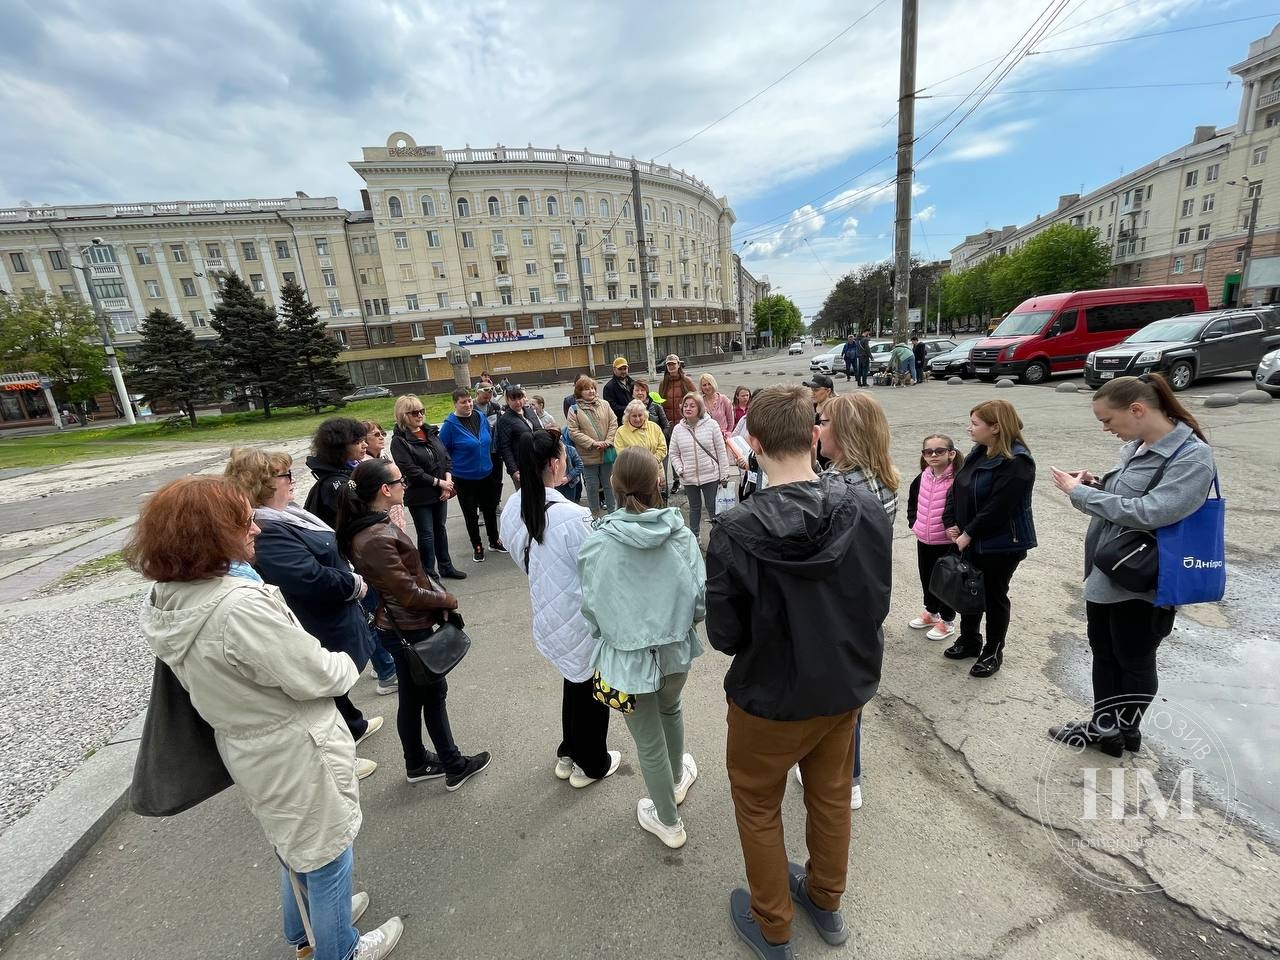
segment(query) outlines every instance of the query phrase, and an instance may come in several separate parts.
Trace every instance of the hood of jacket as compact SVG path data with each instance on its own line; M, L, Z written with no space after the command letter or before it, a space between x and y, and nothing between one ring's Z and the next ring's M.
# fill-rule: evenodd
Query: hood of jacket
M674 535L686 527L678 507L648 509L642 513L633 513L621 508L600 519L595 526L596 531L601 535L638 549L652 550L660 548Z
M326 479L337 475L348 476L352 470L346 465L335 465L319 459L314 455L309 455L306 459L306 465L315 477L318 484Z
M143 635L156 656L172 667L181 663L224 597L238 588L261 588L252 581L227 575L220 578L191 583L175 582L154 584L143 602L140 624Z

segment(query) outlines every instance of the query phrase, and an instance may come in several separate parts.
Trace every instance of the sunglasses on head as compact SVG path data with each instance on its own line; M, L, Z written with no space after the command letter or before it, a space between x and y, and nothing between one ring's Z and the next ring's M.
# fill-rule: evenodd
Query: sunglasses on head
M953 451L953 448L922 448L922 455L927 456L941 456Z

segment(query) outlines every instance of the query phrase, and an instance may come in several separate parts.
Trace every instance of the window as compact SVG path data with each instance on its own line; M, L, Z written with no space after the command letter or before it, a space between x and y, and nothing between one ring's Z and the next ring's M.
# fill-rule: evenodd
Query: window
M1202 197L1201 213L1207 213L1213 211L1215 204L1215 194L1209 194Z
M578 230L576 233L576 241L580 244L588 244L588 239L587 232L584 230Z
M345 331L339 330L334 330L330 334L337 343L343 347L348 347L348 339Z
M388 197L388 213L391 218L401 218L403 215L402 205L400 199L395 196Z
M670 216L669 213L669 209L664 205L660 210L660 221L665 224L669 223Z
M668 299L673 298L673 286L668 285L666 289L666 296Z
M405 250L409 249L409 244L407 232L398 231L393 233L395 249Z
M1271 128L1280 125L1280 111L1273 111L1265 115L1264 126L1266 128Z
M553 228L550 232L550 239L552 243L562 243L562 231L558 228Z
M509 274L507 260L500 258L494 260L496 274L504 276Z
M591 276L591 261L590 257L582 257L580 260L580 271L582 276Z
M1181 257L1176 257L1173 262L1172 273L1175 274L1182 274L1184 271L1184 259Z
M378 326L369 326L370 340L371 344L377 345L382 344L389 344L394 342L392 328L388 326L380 325Z
M474 263L469 263L465 265L465 276L470 279L479 279L479 273L478 264Z
M287 284L292 283L296 283L296 274L293 272L283 272L282 275L283 282Z
M200 311L194 310L189 313L192 328L202 328L206 326L206 322L203 315Z
M277 260L291 259L291 254L288 241L283 240L275 241L275 256Z
M1197 272L1203 270L1206 258L1206 254L1202 252L1194 255L1192 265L1192 271Z
M1245 212L1242 217L1241 225L1242 229L1248 229L1251 221L1251 216L1249 212Z
M540 289L536 287L530 287L528 290L528 298L530 303L541 303Z
M608 198L601 197L598 202L599 213L602 218L608 218L610 215L610 204Z
M1086 309L1086 328L1089 333L1116 331L1130 331L1140 329L1157 320L1190 312L1194 309L1192 301L1188 299L1151 302L1100 305Z
M579 217L585 216L585 202L582 196L575 196L572 201L573 205L573 210L574 216Z
M629 247L635 245L635 232L632 230L626 230L624 233L625 240L624 241L625 245Z
M113 264L117 263L114 247L108 244L98 244L90 247L88 252L90 261L96 264Z
M475 241L473 231L461 231L461 239L462 247L466 249L475 249Z
M543 315L539 314L534 314L532 317L533 329L543 329L545 324Z
M483 318L478 320L474 321L474 326L475 332L483 334L483 333L487 333L487 323Z
M149 299L161 299L162 295L159 282L154 280L147 280L146 285L147 295Z
M1199 175L1199 170L1191 170L1186 172L1185 179L1185 188L1191 188L1197 186Z
M133 314L112 314L111 319L114 332L120 334L136 333L138 325L137 317Z
M323 237L317 237L314 242L317 256L329 256L329 242L327 238Z
M440 308L448 308L449 306L448 293L437 293L437 306Z
M594 299L593 289L592 285L586 285L584 288L585 299L589 301Z
M502 305L513 305L513 294L509 291L502 291L500 294L500 301Z
M552 216L558 216L558 202L557 197L553 195L549 195L546 200L547 215Z
M421 209L423 217L435 217L435 206L433 198L429 195L422 195L420 202Z
M427 244L428 248L440 248L440 241L439 232L436 230L426 230Z
M483 306L483 301L481 292L475 290L471 295L471 304L476 307Z
M250 277L251 285L253 290L259 292L265 291L266 287L263 275L261 274L251 274Z
M1194 214L1195 204L1194 198L1183 200L1181 210L1181 217L1187 217Z
M1220 164L1216 163L1209 165L1206 169L1206 175L1205 177L1206 183L1210 183L1218 181L1220 173Z
M529 216L530 210L529 200L527 196L521 195L517 199L517 211L519 216Z
M142 265L149 265L153 262L150 250L144 246L139 246L134 248L134 253L137 264Z
M447 276L444 269L444 263L440 261L432 262L432 275L434 279L445 279Z
M574 324L573 322L573 314L566 313L561 315L562 326L566 329L573 329Z
M1247 186L1246 197L1248 199L1252 199L1256 197L1260 197L1262 192L1262 183L1254 183Z
M675 212L676 224L678 226L683 227L684 223L684 213L683 208L678 207Z
M1250 333L1261 332L1263 328L1262 324L1258 317L1250 315L1243 315L1230 318L1231 333Z
M517 329L516 321L514 317L504 318L504 327L509 332L515 332Z
M1210 239L1210 224L1204 224L1199 226L1197 233L1197 241L1205 241Z
M170 244L170 250L174 263L186 263L188 259L185 247L181 244Z
M425 339L422 322L414 322L410 324L410 336L412 340L421 340ZM412 297L413 302L411 309L417 310L416 297Z
M1267 162L1268 146L1263 145L1254 149L1252 154L1251 165L1261 165Z
M399 278L401 282L408 282L413 281L416 277L414 265L411 263L403 263L399 265Z
M342 310L340 300L335 298L329 298L328 301L330 316L335 317L341 316Z
M650 204L646 203L642 207L643 217L643 221L648 222L651 218L651 208Z
M557 288L557 302L568 302L568 292L567 287L561 286Z
M1190 228L1178 230L1177 237L1177 245L1183 245L1190 242Z
M455 327L453 321L449 320L442 321L442 335L447 336L452 336L455 332Z
M247 261L255 261L258 259L257 255L256 248L253 242L242 242L243 259Z
M180 281L183 294L184 297L193 298L197 296L194 279L190 278L181 278Z
M521 244L523 247L530 248L534 246L534 235L532 230L525 229L521 231Z
M633 299L638 297L638 286L633 284L629 286L629 297Z
M323 286L331 288L336 286L336 276L334 270L322 270L322 276Z
M469 204L466 198L459 198L456 204L458 216L462 218L465 218L469 217Z
M16 252L10 254L10 258L14 271L18 273L25 273L30 271L26 261L24 254Z
M487 203L488 212L490 216L495 217L500 216L500 207L498 199L494 196L489 196Z
M503 230L491 230L491 242L495 245L505 245L505 235Z
M534 260L527 260L525 263L525 271L527 276L533 276L537 274L537 269L538 263Z

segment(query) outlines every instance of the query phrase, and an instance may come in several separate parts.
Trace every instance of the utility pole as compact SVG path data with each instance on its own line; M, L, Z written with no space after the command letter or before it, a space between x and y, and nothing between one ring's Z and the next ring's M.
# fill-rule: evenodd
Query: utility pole
M924 286L924 298L922 314L922 319L921 336L928 336L928 310L929 288L929 280L926 278Z
M896 282L894 292L894 342L906 343L909 323L908 305L911 252L910 248L913 170L915 78L917 38L917 0L902 0L899 117L895 236Z
M647 372L650 378L657 376L656 355L650 294L648 246L642 213L639 172L638 167L633 163L631 168L632 184L632 203L639 254L639 265L640 269Z
M1260 188L1254 194L1251 200L1250 221L1245 244L1242 251L1241 280L1237 305L1243 306L1248 289L1247 282L1253 244L1261 197ZM1251 188L1256 184L1260 186L1260 181L1255 182L1246 180Z
M121 403L123 414L127 424L132 425L136 423L131 401L126 388L111 337L109 325L106 316L100 307L92 279L92 268L87 265L82 265L77 268L83 275L85 284L89 293L91 305L102 339L108 367ZM92 246L102 246L101 240L95 238ZM86 246L80 250L82 258L90 247Z
M581 308L583 332L587 352L589 373L594 379L596 372L588 311L582 260L582 246L576 222L572 225L575 231L575 254L577 269Z
M745 361L747 337L747 331L745 311L745 297L744 292L743 269L740 255L735 255L738 293L738 309L741 330L740 339L742 347L742 357Z

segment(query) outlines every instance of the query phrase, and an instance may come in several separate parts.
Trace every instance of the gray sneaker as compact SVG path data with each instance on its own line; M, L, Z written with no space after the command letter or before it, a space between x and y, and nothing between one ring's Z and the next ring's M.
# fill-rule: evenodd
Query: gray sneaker
M393 917L375 930L365 934L359 938L353 960L381 960L390 954L397 944L403 932L403 923L399 917Z
M750 909L750 895L745 889L739 888L730 893L730 918L736 934L753 952L761 960L794 960L790 941L780 944L771 944L764 937Z
M807 892L805 868L795 863L789 863L789 882L792 899L799 905L810 918L821 937L830 945L841 945L849 938L849 930L840 912L822 910L811 901Z

